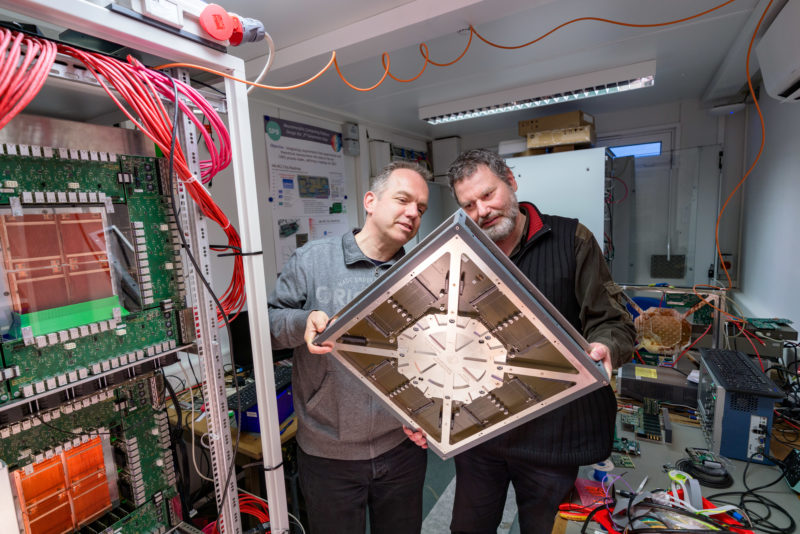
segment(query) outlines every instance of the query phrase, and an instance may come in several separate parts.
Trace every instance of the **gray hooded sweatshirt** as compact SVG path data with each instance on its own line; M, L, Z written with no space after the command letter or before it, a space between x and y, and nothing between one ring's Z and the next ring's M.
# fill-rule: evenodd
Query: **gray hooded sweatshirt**
M310 241L297 250L285 265L269 298L269 321L273 348L294 348L292 385L294 408L298 418L297 442L305 453L330 459L359 460L374 458L398 445L406 438L400 423L364 385L330 354L318 355L309 353L303 339L308 316L312 310L322 310L330 317L350 302L404 254L403 248L389 261L377 266L363 253L355 242L355 230L340 237Z

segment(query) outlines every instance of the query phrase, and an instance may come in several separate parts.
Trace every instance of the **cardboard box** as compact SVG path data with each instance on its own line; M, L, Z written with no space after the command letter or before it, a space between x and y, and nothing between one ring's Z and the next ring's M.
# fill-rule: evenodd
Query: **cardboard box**
M513 157L523 157L539 155L546 154L547 152L547 148L534 148L530 149L527 149L523 151L513 154Z
M531 133L550 130L569 128L574 128L587 125L594 125L594 117L587 113L580 111L574 111L565 113L552 115L523 121L519 121L518 126L519 136L524 137Z
M593 125L584 125L584 126L543 131L529 133L527 137L527 148L536 148L566 145L570 145L593 144L596 139L595 131Z

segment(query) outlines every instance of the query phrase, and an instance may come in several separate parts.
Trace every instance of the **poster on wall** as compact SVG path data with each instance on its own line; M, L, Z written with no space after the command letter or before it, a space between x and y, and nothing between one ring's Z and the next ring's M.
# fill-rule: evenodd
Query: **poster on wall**
M269 170L270 192L269 201L272 205L276 266L278 272L296 249L308 241L334 235L340 235L349 230L347 221L344 164L341 134L331 130L287 120L265 116L264 121Z

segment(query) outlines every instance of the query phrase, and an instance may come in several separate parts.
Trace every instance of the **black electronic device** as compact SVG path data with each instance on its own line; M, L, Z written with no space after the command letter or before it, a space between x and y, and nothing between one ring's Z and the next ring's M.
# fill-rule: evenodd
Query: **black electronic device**
M701 349L702 359L706 366L719 380L721 384L727 391L773 398L784 398L784 394L766 375L763 371L754 364L750 358L738 351L718 349Z
M641 401L645 398L650 398L665 402L697 408L697 384L689 381L685 375L672 368L637 364L630 362L622 366L617 372L617 391L620 395Z
M701 427L709 447L715 453L729 458L762 463L768 463L774 404L785 395L746 354L737 351L701 348L700 380L698 390L698 410L701 420Z
M232 316L229 319L230 336L229 345L231 350L237 367L244 370L252 370L253 364L252 346L251 342L248 311L242 310L234 320Z
M791 325L791 321L787 319L775 318L748 318L742 327L739 323L727 322L727 333L734 349L745 353L753 357L758 356L775 360L780 359L783 355L784 341L795 342L798 338L798 332ZM742 333L742 329L748 334Z
M785 478L788 484L793 491L800 493L800 450L794 448L783 461L784 464Z
M247 310L242 310L234 320L230 321L230 333L231 337L230 344L236 365L239 369L246 370L253 370L253 355L249 322L249 316ZM273 362L291 358L293 354L293 349L280 349L272 351L272 358Z

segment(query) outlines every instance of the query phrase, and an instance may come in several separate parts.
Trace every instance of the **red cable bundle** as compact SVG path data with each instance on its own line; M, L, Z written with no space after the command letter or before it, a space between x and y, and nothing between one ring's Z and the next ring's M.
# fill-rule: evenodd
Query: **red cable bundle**
M211 160L204 160L200 162L202 182L207 183L220 171L228 166L231 161L231 147L229 134L218 114L198 91L182 82L174 80L178 92L190 100L204 115L208 119L212 129L219 140L219 148L214 143L212 137L198 118L182 101L178 101L181 111L189 117L200 133L211 156ZM149 79L161 96L171 101L174 99L173 79L160 72L150 70L134 59L129 59L138 72Z
M269 515L268 504L263 500L248 493L239 493L239 504L240 512L254 517L263 524L269 523ZM205 525L201 531L206 534L219 534L220 531L217 528L217 521Z
M753 530L747 529L740 523L726 513L720 512L719 514L708 515L716 521L725 525L727 529L731 532L742 534L753 534ZM611 511L608 507L604 507L594 515L592 519L603 526L610 534L621 534L617 529L611 518ZM703 507L708 509L717 507L713 503L705 498L701 497L702 501ZM679 497L682 497L682 492L679 491ZM724 530L720 529L721 533Z
M211 158L200 162L202 183L191 173L180 145L176 143L173 158L177 177L203 214L221 226L228 239L228 248L241 252L241 240L227 217L203 185L212 179L215 174L229 165L231 158L230 137L221 119L200 93L190 86L147 68L131 57L128 64L118 60L6 29L0 27L0 130L34 98L43 85L58 52L76 58L84 64L107 93L129 119L165 153L169 155L172 144L173 125L169 114L161 101L162 97L174 101L176 90L203 112L219 142L218 146L194 114L180 98L177 104L180 110L188 116L200 131ZM220 300L223 310L218 310L218 321L224 325L223 315L238 314L245 303L243 264L242 257L238 254L234 259L232 279ZM127 109L111 90L109 82L133 111Z
M174 98L171 79L165 75L148 70L134 59L129 57L130 64L61 44L58 51L81 61L95 77L106 92L132 122L166 154L170 154L173 127L170 115L162 103L159 93L170 99ZM228 239L228 246L234 250L241 250L241 240L227 217L200 181L191 173L180 145L176 143L173 157L176 175L191 197L205 215L221 226ZM217 151L209 137L204 137L212 157L204 175L208 181L218 170L230 163L230 146L227 131L223 136L224 124L197 92L182 83L175 81L179 93L191 99L204 102L203 111L211 115L212 127L220 133L221 146ZM223 323L222 312L226 315L239 313L245 302L243 264L241 256L235 256L232 280L220 299L223 309L218 311L218 322ZM178 102L179 108L198 124L194 115L183 102ZM114 94L106 82L110 83L130 107L131 113Z
M56 45L52 42L9 30L4 28L0 28L0 130L23 109L38 93L45 81L56 56ZM22 54L22 48L25 48L24 58Z

